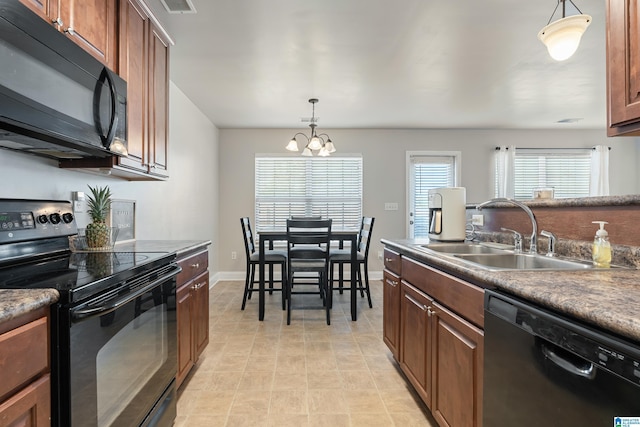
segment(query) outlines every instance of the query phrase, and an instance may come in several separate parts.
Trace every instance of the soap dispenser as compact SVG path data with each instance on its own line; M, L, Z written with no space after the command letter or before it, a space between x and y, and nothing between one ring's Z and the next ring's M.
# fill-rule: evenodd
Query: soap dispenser
M608 236L608 232L604 229L604 225L609 223L604 221L591 221L595 224L599 224L600 228L596 232L592 249L592 257L594 264L598 267L609 267L611 262L611 248Z

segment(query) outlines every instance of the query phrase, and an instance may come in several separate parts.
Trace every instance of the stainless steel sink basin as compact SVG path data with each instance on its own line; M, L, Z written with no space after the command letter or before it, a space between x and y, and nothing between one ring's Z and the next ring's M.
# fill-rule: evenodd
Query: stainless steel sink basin
M558 258L547 257L540 255L517 253L504 253L500 254L456 254L455 257L460 259L480 266L490 270L573 270L594 269L595 267L591 262Z
M423 248L446 254L504 254L506 249L513 248L505 245L503 249L488 246L475 243L429 243L431 244L418 245Z

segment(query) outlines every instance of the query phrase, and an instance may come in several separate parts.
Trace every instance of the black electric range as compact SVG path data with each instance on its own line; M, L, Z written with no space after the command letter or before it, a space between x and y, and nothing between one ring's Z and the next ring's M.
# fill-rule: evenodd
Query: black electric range
M171 426L176 416L176 400L175 379L177 362L176 277L181 270L175 262L175 254L164 252L74 252L70 250L69 237L77 236L77 228L70 201L0 199L0 289L27 289L54 288L60 293L60 300L51 307L50 316L52 425L60 427L145 426Z

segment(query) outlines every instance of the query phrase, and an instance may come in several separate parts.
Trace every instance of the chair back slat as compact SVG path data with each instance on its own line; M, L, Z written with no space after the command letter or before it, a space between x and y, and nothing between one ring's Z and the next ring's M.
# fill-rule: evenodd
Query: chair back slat
M361 226L358 239L358 251L362 253L367 257L370 245L374 222L375 222L375 218L371 217L363 217L362 219Z
M287 220L287 236L289 256L295 259L313 259L328 258L332 220L311 220L305 219L303 220ZM311 247L299 246L301 245L312 245Z
M253 234L250 222L249 217L241 217L240 220L242 228L243 235L245 248L245 252L248 259L255 251L255 246Z

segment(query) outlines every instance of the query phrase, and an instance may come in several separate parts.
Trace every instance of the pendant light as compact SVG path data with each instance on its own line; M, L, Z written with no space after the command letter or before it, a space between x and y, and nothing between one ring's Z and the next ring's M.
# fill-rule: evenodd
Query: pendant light
M581 12L574 3L570 0L569 1L579 13L579 15L566 16L566 0L559 0L551 16L548 23L538 34L538 39L546 45L549 53L552 58L558 61L562 61L571 57L576 51L578 47L582 36L586 29L591 23L592 17ZM550 23L560 4L562 4L562 18Z
M316 133L317 123L316 125L317 119L315 116L315 104L320 100L313 98L308 100L312 105L312 115L309 126L311 129L311 133L309 137L303 133L299 132L294 135L285 148L286 150L295 152L299 151L297 137L300 136L304 137L306 141L306 145L301 154L303 156L309 157L314 155L314 151L319 156L325 157L336 151L335 147L329 136L325 133L319 134Z

